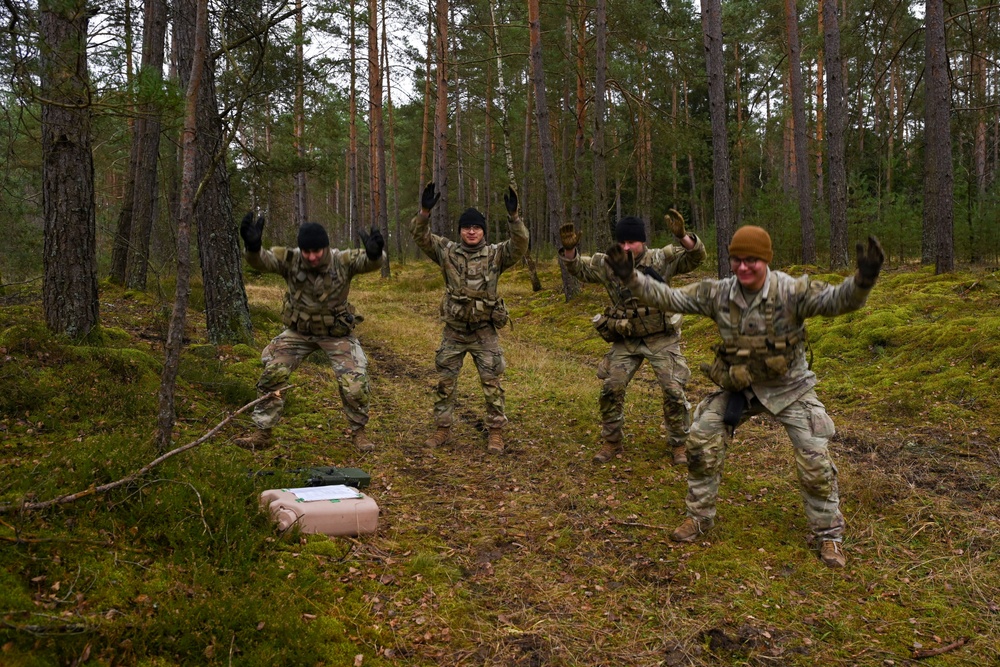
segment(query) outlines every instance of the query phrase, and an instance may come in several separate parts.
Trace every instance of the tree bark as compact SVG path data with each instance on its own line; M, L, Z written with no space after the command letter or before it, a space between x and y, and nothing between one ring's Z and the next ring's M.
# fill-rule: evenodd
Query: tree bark
M90 13L83 0L61 3L44 0L39 4L40 20L39 25L42 93L45 101L42 105L42 188L44 229L43 308L47 327L54 332L77 338L85 337L99 322L97 279L94 169L91 152L90 97L86 47Z
M925 263L934 261L936 274L954 271L953 222L953 176L950 122L950 95L943 0L927 0L925 19L925 84L926 88L924 201L923 218L923 247L922 258Z
M530 54L533 84L535 91L536 121L546 189L549 239L553 244L558 243L559 231L563 217L562 205L555 161L554 147L549 124L549 115L547 106L541 43L541 31L539 9L539 0L528 0L529 16ZM564 295L567 302L579 292L579 283L566 269L564 264L560 263Z
M386 184L387 180L385 157L385 136L383 118L383 88L381 62L379 55L378 0L369 0L368 10L369 20L369 92L371 160L371 179L372 225L380 230L385 240L389 239ZM391 274L388 258L381 267L381 275L388 278Z
M801 259L803 263L812 264L816 262L816 243L812 207L812 193L809 164L807 158L808 151L805 106L805 94L803 86L796 0L785 0L785 11L789 53L790 84L793 113L793 136L796 170L796 188L801 229Z
M728 245L732 235L732 225L728 137L726 123L726 106L724 88L724 64L721 13L721 0L701 0L702 18L709 90L709 101L712 137L714 212L718 253L718 274L720 278L729 276L731 272L729 264Z
M848 239L846 215L847 187L846 178L845 145L846 110L840 46L839 19L835 0L825 0L823 4L824 20L824 45L826 80L826 108L829 209L831 267L842 268L848 265Z
M434 181L441 198L438 203L432 210L432 227L437 234L444 235L449 226L448 187L448 70L447 65L448 47L448 0L436 0L436 23L437 27L436 58L437 75L436 80L436 107L434 131Z
M305 148L304 71L304 55L303 44L305 37L303 29L303 0L296 0L295 5L295 87L293 120L294 144L295 151L298 162L294 178L294 220L296 228L308 221L307 198L307 186L305 166L306 154Z
M607 60L607 13L606 0L597 0L595 14L595 71L594 94L594 130L592 146L593 154L593 173L595 198L593 218L594 224L594 241L598 248L606 248L612 241L612 222L609 218L608 191L605 146Z

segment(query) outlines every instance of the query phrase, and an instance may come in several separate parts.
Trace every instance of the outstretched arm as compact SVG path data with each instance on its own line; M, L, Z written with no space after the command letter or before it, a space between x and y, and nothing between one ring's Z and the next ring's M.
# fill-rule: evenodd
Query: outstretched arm
M411 222L411 232L418 247L436 263L440 264L439 242L440 238L430 232L430 220L431 210L440 198L440 193L435 190L435 184L432 182L427 184L421 196L421 207Z
M519 262L528 250L529 242L529 235L527 227L520 217L518 209L518 198L516 192L512 187L508 187L508 191L504 196L505 206L508 216L508 223L509 239L500 244L501 250L500 254L501 260L500 271L504 270Z

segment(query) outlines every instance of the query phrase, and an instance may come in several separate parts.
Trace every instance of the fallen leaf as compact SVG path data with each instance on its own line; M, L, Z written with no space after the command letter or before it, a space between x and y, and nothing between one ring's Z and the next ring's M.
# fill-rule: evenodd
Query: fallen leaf
M354 667L360 667L362 666L364 657L363 654L359 654L354 657Z

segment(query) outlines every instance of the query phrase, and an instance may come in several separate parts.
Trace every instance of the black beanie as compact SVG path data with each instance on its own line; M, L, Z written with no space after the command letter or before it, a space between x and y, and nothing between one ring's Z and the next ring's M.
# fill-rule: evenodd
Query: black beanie
M325 248L329 246L329 237L324 227L318 223L310 222L306 222L301 225L299 229L297 242L300 250L317 250Z
M486 220L483 214L475 208L469 208L459 216L459 229L476 226L480 227L485 233L486 227Z
M615 234L617 242L639 241L645 243L647 239L644 223L638 218L632 216L628 216L618 221L615 230Z

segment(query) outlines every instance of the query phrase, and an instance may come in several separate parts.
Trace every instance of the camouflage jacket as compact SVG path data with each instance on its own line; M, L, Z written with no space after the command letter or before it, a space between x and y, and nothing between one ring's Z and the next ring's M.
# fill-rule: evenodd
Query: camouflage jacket
M349 335L357 322L362 321L348 301L351 279L358 274L373 271L381 267L386 254L375 260L369 260L364 249L337 250L331 247L321 264L315 267L308 266L297 248L274 247L270 250L262 250L258 253L245 252L246 261L258 271L281 274L285 279L288 289L285 295L282 313L284 326L308 335L339 336Z
M679 335L682 318L679 314L663 311L650 304L639 302L632 293L605 265L605 253L596 253L592 256L584 256L577 252L573 259L565 259L564 250L559 250L559 258L571 275L584 282L603 284L613 305L604 313L610 317L618 316L633 318L638 333L651 325L647 324L659 320L663 328L656 332L668 335ZM680 245L671 245L661 248L647 248L636 260L636 269L643 270L649 268L654 270L669 284L672 277L692 271L700 265L707 255L702 239L692 234L696 246L689 251Z
M814 387L817 381L806 360L804 320L814 316L834 316L860 309L866 301L870 290L857 285L853 276L836 286L804 276L796 278L782 272L768 269L764 287L748 299L735 276L720 280L706 279L675 290L636 271L628 286L639 300L677 313L705 315L716 322L723 342L716 351L723 355L749 342L768 339L767 350L750 349L750 357L770 354L772 359L783 355L788 361L784 371L775 377L754 378L749 385L758 399L772 413L777 414Z
M459 330L470 330L491 324L500 327L507 322L506 309L497 291L500 274L521 260L528 248L529 238L527 228L518 216L508 218L510 239L496 244L482 243L474 249L430 232L430 219L418 212L411 222L411 231L418 247L442 268L445 282L445 292L441 306L441 318L447 325Z

